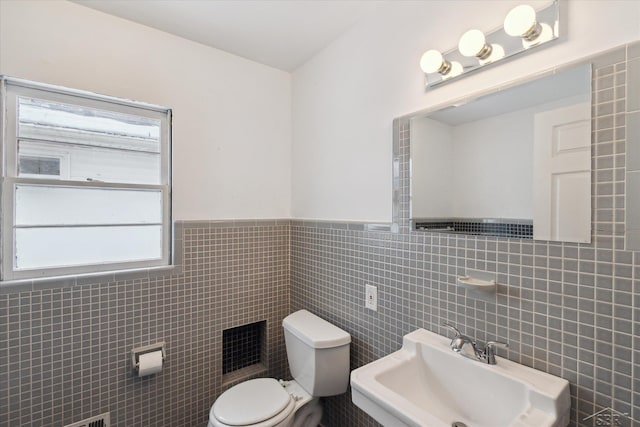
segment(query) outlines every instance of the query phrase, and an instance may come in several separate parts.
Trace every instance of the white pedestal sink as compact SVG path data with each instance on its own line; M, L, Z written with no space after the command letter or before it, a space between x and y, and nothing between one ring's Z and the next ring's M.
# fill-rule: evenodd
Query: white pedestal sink
M383 425L390 427L414 426L429 427L507 427L564 427L570 423L570 397L568 381L499 357L495 366L466 358L452 351L449 346L450 339L423 329L419 329L403 337L403 345L400 350L351 372L352 399L354 403Z

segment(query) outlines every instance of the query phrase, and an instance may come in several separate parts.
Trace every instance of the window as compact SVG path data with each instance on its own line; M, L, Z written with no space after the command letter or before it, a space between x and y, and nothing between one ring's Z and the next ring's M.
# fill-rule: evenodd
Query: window
M0 78L2 94L3 151L2 166L2 281L169 265L170 261L170 135L171 109L9 78Z

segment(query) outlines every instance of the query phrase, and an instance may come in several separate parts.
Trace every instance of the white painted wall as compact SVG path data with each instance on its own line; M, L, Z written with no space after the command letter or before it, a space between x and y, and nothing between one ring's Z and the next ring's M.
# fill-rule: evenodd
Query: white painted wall
M453 194L453 217L533 219L533 112L529 110L520 110L453 127L452 134L454 143L453 156L455 160Z
M448 217L533 219L533 117L535 109L525 109L480 120L453 126L428 118L415 119L411 122L412 196L412 214L414 218L439 218Z
M452 137L453 127L444 123L425 117L411 120L411 161L412 167L411 206L413 218L450 218L454 216L453 208L454 196L454 178L455 174L454 149Z
M291 190L291 76L287 73L69 2L56 0L25 1L0 1L0 74L34 80L167 106L173 108L173 219L281 218L290 216Z
M513 7L520 4L520 0L436 0L419 2L394 1L382 6L293 74L293 132L292 213L295 218L334 219L383 222L391 220L391 176L392 120L396 117L438 105L451 100L603 51L640 38L640 2L608 0L570 0L564 3L562 37L554 44L432 90L424 91L424 77L418 65L421 54L431 47L445 51L455 46L461 34L473 26L481 30L491 30L501 25L505 15ZM531 1L536 9L547 2Z

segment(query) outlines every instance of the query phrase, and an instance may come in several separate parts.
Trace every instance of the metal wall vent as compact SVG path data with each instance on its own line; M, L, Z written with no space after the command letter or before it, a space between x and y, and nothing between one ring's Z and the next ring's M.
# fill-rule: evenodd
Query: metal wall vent
M108 412L96 416L64 426L65 427L111 427L110 418L110 413Z

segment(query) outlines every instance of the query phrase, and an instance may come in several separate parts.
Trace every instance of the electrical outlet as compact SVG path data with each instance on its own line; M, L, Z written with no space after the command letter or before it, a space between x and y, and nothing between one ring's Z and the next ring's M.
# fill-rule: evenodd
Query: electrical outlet
M365 284L365 308L375 311L377 311L377 287L373 285Z

